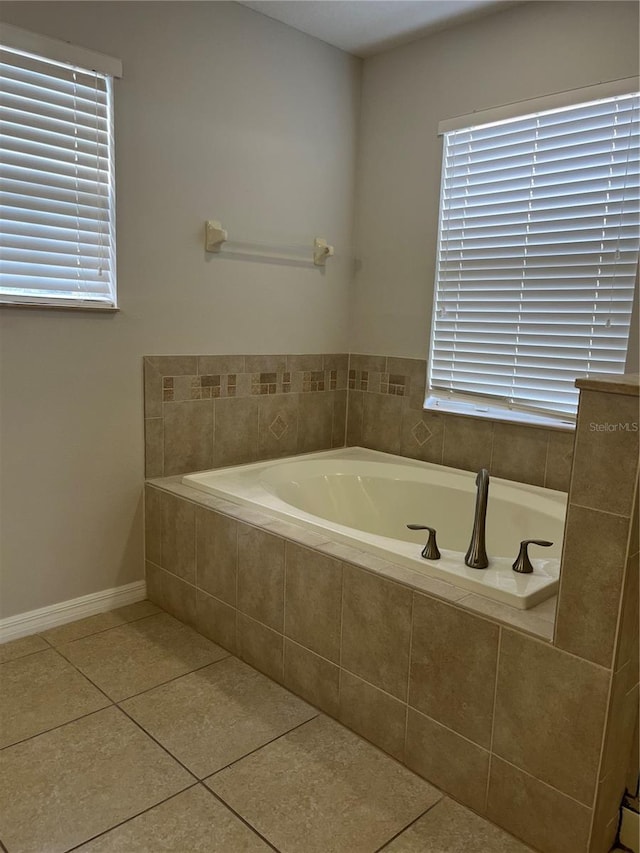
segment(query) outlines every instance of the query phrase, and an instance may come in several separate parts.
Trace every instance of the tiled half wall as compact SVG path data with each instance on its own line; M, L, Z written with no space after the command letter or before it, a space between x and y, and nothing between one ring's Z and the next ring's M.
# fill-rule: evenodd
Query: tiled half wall
M303 355L151 356L144 358L146 477L163 476L337 447L358 445L466 470L489 469L493 476L568 491L574 440L574 433L422 411L426 374L425 360L369 355L336 353Z

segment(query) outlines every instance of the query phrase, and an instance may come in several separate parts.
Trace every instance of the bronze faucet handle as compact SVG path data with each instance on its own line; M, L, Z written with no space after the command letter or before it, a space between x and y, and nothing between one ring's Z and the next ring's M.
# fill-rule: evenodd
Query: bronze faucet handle
M436 529L428 526L415 524L407 524L407 528L411 530L425 530L429 531L429 535L428 540L423 549L420 555L425 559L436 560L440 559L441 555L436 542Z
M532 573L534 570L528 555L528 545L533 544L544 547L549 547L553 545L553 542L542 540L530 539L521 541L519 553L516 559L512 565L512 569L516 572L521 573Z

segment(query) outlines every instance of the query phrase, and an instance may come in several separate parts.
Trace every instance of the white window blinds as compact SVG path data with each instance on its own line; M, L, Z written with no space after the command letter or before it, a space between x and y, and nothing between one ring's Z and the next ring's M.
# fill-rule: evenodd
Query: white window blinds
M639 247L639 99L637 94L609 98L445 133L435 297L427 406L472 412L501 410L507 419L527 419L527 414L572 421L577 407L576 375L624 372Z
M1 302L91 307L116 307L113 151L112 128L112 77L9 47L0 47L0 193L1 211L0 234L0 298Z

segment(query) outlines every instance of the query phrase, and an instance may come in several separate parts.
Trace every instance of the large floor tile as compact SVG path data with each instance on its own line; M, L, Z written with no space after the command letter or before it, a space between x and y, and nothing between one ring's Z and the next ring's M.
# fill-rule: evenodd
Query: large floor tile
M61 647L60 651L110 697L116 702L124 699L227 656L227 652L209 641L187 626L165 613L159 614L82 639Z
M0 747L5 747L73 720L109 705L110 701L53 648L5 663L0 670Z
M72 622L40 633L51 645L58 647L72 641L155 614L160 612L159 608L150 601L146 600Z
M260 853L273 850L227 809L208 791L198 784L77 849L77 853L159 853L163 851L174 853Z
M2 817L2 841L11 853L59 853L83 842L154 805L189 786L194 779L119 710L111 707L1 751L0 756L0 813Z
M283 853L371 853L436 802L442 796L438 791L389 757L330 719L318 717L210 778L206 782L215 792Z
M32 636L23 637L15 640L0 644L0 664L15 659L35 653L49 648L49 645L39 635L30 635Z
M383 853L533 853L530 848L504 831L455 802L447 798L437 804L383 849Z
M193 772L200 778L209 775L317 715L317 710L234 657L219 662L149 691L122 703L122 708Z

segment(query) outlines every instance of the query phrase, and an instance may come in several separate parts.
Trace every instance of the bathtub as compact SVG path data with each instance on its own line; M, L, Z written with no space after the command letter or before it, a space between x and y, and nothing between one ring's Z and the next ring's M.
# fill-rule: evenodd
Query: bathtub
M489 567L483 570L470 569L463 562L472 532L476 490L474 473L356 447L350 447L186 475L181 482L195 489L293 521L326 536L401 565L417 573L444 580L460 588L521 609L531 608L557 592L567 494L491 477L487 515L486 538ZM530 547L534 573L527 575L515 573L511 567L522 539L552 540L552 548ZM407 523L424 524L436 528L441 560L424 560L420 553L427 537L424 531L408 531Z

